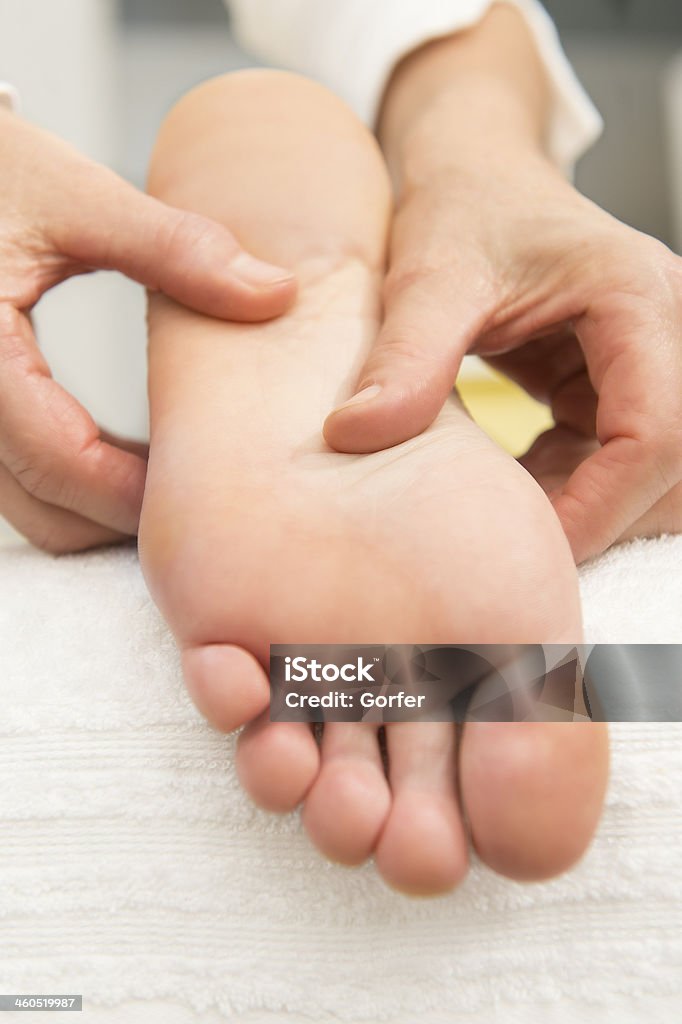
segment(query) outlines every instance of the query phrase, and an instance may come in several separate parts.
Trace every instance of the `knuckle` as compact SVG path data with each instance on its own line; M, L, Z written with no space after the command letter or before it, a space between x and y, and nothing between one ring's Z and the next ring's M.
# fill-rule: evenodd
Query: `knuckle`
M646 298L667 301L671 300L679 302L682 288L682 260L676 255L662 241L638 232L630 235L629 244L624 248L621 257L613 262L613 245L609 260L627 284L631 284L632 290Z
M59 503L59 484L53 468L48 465L48 457L43 454L26 454L13 459L9 467L14 477L29 494L40 500L47 500L53 503Z
M386 303L390 303L405 293L423 285L426 281L430 281L443 272L440 264L410 261L401 261L391 266L385 277L383 285L383 297Z
M181 211L170 213L164 211L156 232L156 240L160 257L162 261L173 259L177 251L182 249L185 243L186 232L185 223L185 216Z
M392 330L382 339L381 346L376 351L380 353L382 362L393 364L398 364L409 369L415 374L431 365L434 361L434 354L425 346L423 335L417 328L403 325L398 329Z
M27 492L37 499L68 509L72 508L74 503L74 493L67 467L82 458L91 444L80 446L73 446L69 450L58 453L46 450L24 454L14 459L8 467L15 478Z
M199 214L187 211L176 211L171 216L170 221L165 221L163 233L162 251L166 261L170 264L175 264L187 258L187 254L191 252L195 258L205 249L211 245L215 244L217 227L211 221ZM225 236L229 239L229 234L225 231ZM236 252L237 246L235 241L234 246Z
M73 508L76 499L75 486L76 479L86 473L91 457L100 443L99 432L87 413L75 402L70 401L64 405L55 402L52 407L52 418L49 431L46 425L40 438L24 441L23 448L7 463L7 467L24 489L37 499L69 509Z

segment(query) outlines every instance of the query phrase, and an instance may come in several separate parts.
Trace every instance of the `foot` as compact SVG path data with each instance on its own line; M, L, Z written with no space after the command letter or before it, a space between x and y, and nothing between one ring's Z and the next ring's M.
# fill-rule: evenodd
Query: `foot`
M156 298L152 311L151 350L163 351L167 372L175 347L188 346L196 358L158 400L141 536L141 559L154 596L176 634L191 695L208 720L225 732L252 722L239 738L238 770L245 788L262 807L286 812L304 800L303 822L316 845L331 858L356 865L373 853L386 880L408 891L442 891L457 883L467 869L467 841L457 793L458 784L475 845L488 865L513 877L539 878L563 869L581 853L595 825L603 792L604 742L599 726L468 724L458 745L453 725L397 724L386 727L389 769L386 777L375 728L367 725L329 724L319 750L308 726L268 722L270 643L430 643L579 642L580 616L576 575L567 544L546 498L524 470L481 434L454 395L435 424L421 437L381 453L352 457L327 450L319 428L348 376L346 351L364 349L377 327L376 275L352 261L331 271L312 268L295 312L285 319L257 327L225 326Z
M255 71L211 82L182 101L163 128L152 171L151 190L167 200L227 222L253 251L298 272L299 302L285 318L258 326L227 324L198 315L155 294L150 305L151 452L140 534L140 553L148 585L178 640L189 692L209 721L226 732L242 726L236 763L242 783L258 804L279 812L303 805L303 822L315 844L331 859L356 865L372 854L389 884L411 893L438 893L453 887L466 873L468 837L490 867L515 878L542 878L563 870L582 853L596 825L605 788L607 752L604 728L589 724L467 724L460 735L448 724L396 724L386 727L386 771L376 731L364 724L329 724L319 746L307 725L269 722L267 664L271 643L474 643L575 642L582 639L577 577L567 542L546 497L527 472L476 428L454 394L428 432L388 451L358 456L329 451L320 433L327 414L349 395L379 326L384 246L391 202L386 173L372 138L335 97L297 77Z

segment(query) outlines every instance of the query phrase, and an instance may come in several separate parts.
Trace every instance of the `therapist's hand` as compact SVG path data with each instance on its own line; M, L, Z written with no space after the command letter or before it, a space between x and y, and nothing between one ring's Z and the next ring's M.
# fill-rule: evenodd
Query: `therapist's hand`
M548 491L578 563L605 550L612 543L659 522L662 529L682 529L682 272L682 261L658 242L623 225L579 194L543 156L533 119L510 87L477 72L463 75L429 102L426 114L412 117L393 154L401 191L391 238L383 328L358 381L358 391L373 386L366 397L332 413L325 424L325 438L335 449L361 453L394 445L424 430L434 419L450 392L463 355L469 351L485 357L553 409L558 429L546 435L522 461Z
M210 315L227 319L257 321L280 315L292 302L296 284L290 272L258 261L241 249L234 237L221 226L199 216L170 208L138 191L109 170L90 161L59 140L6 111L0 109L0 512L34 544L54 552L75 550L111 542L136 533L146 473L145 447L121 441L102 433L85 409L53 380L33 334L29 312L44 292L69 277L100 268L118 270L146 286Z

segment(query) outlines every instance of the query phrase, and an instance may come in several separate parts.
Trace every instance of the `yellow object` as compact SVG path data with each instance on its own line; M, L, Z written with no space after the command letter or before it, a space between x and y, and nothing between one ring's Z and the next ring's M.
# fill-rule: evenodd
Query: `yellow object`
M476 422L488 435L502 447L516 457L524 453L539 434L553 426L553 419L548 408L530 397L518 386L506 378L490 370L490 376L460 376L457 382L457 389L465 405Z

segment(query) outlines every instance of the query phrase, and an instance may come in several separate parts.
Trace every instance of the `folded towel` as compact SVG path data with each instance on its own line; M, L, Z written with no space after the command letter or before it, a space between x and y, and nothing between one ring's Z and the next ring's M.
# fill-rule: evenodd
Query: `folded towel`
M217 734L204 723L185 696L174 643L148 595L132 548L54 559L21 547L0 550L0 653L0 993L81 992L91 1021L294 1023L299 1022L486 1022L674 1022L682 1017L682 725L613 725L612 769L606 809L595 841L582 862L562 878L536 886L504 881L477 861L459 890L439 900L411 901L387 889L371 863L355 871L328 864L312 849L295 814L277 818L256 810L239 789L233 766L234 739ZM682 642L682 538L665 538L618 548L582 571L588 642Z

